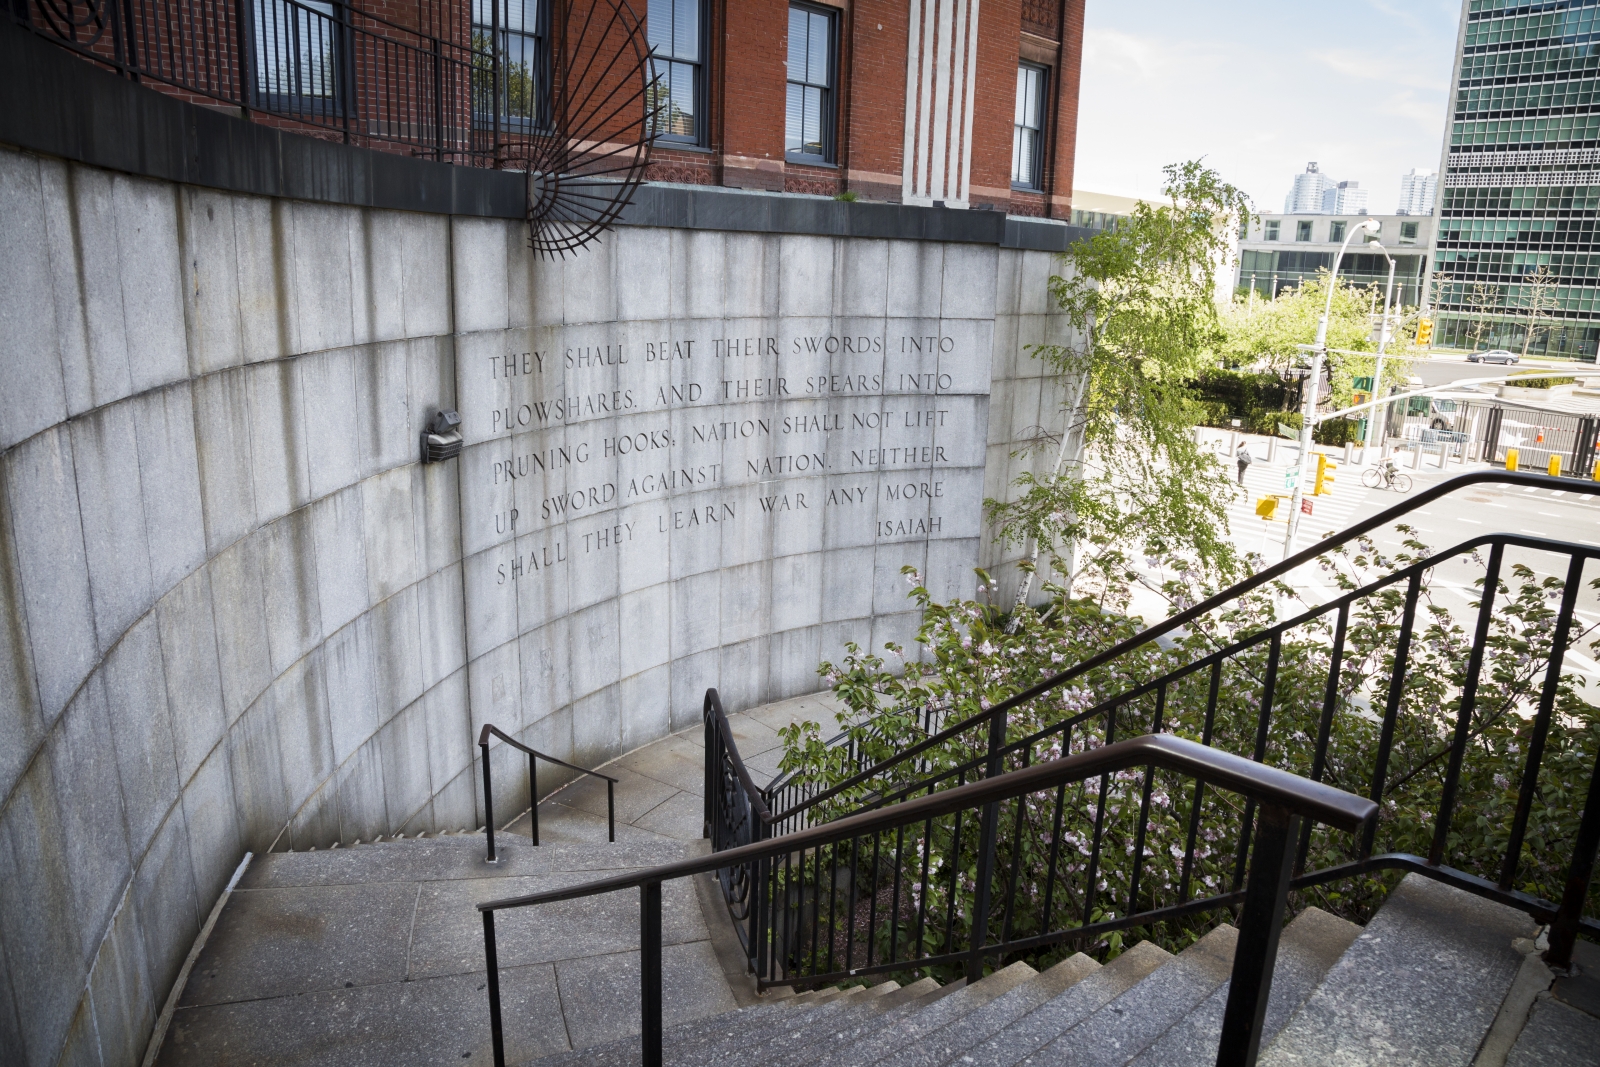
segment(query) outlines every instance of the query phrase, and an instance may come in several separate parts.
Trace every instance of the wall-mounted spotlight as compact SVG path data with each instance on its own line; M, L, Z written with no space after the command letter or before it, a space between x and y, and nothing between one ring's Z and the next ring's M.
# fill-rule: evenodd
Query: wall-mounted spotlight
M442 410L437 413L430 422L428 430L422 434L422 463L441 462L459 455L463 446L463 439L459 429L462 420L455 410Z

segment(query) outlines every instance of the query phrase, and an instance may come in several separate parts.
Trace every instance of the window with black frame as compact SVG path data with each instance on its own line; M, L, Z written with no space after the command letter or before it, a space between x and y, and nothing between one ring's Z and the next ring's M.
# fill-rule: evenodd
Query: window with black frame
M252 0L256 106L272 112L314 119L342 115L343 85L348 64L345 54L346 38L333 4L309 0Z
M1018 66L1014 127L1013 159L1011 180L1014 187L1037 189L1042 187L1044 148L1044 127L1046 110L1045 91L1047 72L1044 68L1028 64Z
M704 140L704 0L649 0L647 14L647 36L653 59L652 68L653 86L650 101L655 117L653 135L657 141L676 142L698 145Z
M493 126L497 113L502 130L529 130L541 124L546 95L545 4L538 0L473 0L472 40L474 55L473 92L474 124L481 128ZM492 57L498 59L498 80Z
M802 4L792 4L789 10L785 151L788 159L805 163L831 163L835 161L833 130L833 88L835 77L836 13Z

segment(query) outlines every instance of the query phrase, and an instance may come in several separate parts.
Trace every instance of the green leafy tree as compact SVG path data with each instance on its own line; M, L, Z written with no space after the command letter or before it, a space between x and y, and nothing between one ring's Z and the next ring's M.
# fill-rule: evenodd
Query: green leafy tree
M1132 635L1142 626L1124 612L1130 580L1125 568L1101 567L1095 596L1070 596L1056 583L1045 608L1021 612L1016 627L988 600L934 603L915 572L907 572L923 619L915 652L889 645L883 657L851 645L842 661L819 668L847 707L838 717L849 745L825 743L815 723L783 729L782 771L821 788L835 787L855 773ZM1132 771L1063 788L1058 823L1055 791L1008 802L1002 810L994 869L1005 882L989 927L1019 939L1175 904L1185 884L1191 898L1232 889L1245 808L1238 796L1163 772ZM1218 668L1215 711L1207 716L1212 671L1199 669L1170 683L1161 701L1150 695L1104 710L1111 698L1265 629L1307 607L1286 585L1246 593L1163 643L1148 643L1014 710L1007 719L1007 770L1077 752L1157 727L1249 757L1258 745L1268 642L1238 651ZM1498 881L1554 636L1562 580L1510 563L1497 590L1444 863ZM1434 835L1477 612L1452 585L1436 594L1425 573L1407 670L1397 700L1374 852L1428 856ZM854 930L861 937L867 915L894 916L876 935L903 945L969 944L978 842L972 826L947 817L917 832L903 862L895 835L855 843L832 859L853 871ZM1600 709L1570 666L1559 680L1514 890L1559 901L1600 740ZM1406 591L1403 582L1369 594L1352 604L1323 767L1324 782L1366 796L1376 769ZM1318 746L1333 636L1330 614L1287 631L1281 640L1263 762L1308 777ZM845 814L936 775L983 765L987 731L973 730L927 749L919 757L834 795L812 821ZM1324 577L1342 590L1358 588L1429 555L1413 529L1399 527L1404 545L1392 555L1367 538L1323 557ZM1364 923L1400 875L1390 872L1353 876L1294 894L1293 909L1314 905ZM1103 959L1145 937L1178 950L1229 916L1219 911L1108 935L1095 947ZM1305 870L1327 869L1357 858L1358 839L1319 827L1308 836ZM1176 608L1188 607L1213 591L1191 571L1178 571L1164 588ZM1600 654L1600 624L1580 615L1567 646ZM938 860L914 911L901 888L922 882L928 856ZM1021 955L1037 967L1047 966L1067 950L1057 945ZM1103 820L1098 867L1087 869L1097 819ZM1590 913L1600 905L1599 884L1591 891ZM1193 861L1184 864L1193 831Z
M1048 470L1019 477L1015 500L986 502L987 513L1003 541L1028 546L1018 603L1025 603L1041 551L1052 553L1069 589L1078 571L1101 555L1139 547L1183 554L1205 569L1230 573L1236 562L1226 532L1224 471L1198 447L1191 431L1198 418L1187 384L1201 371L1221 337L1216 300L1216 270L1225 263L1229 236L1250 213L1246 196L1196 161L1165 168L1168 205L1139 204L1116 228L1074 245L1060 257L1062 272L1050 279L1050 293L1075 331L1076 344L1031 346L1030 353L1048 364L1065 385L1064 424L1058 432L1042 433L1024 450L1054 457Z

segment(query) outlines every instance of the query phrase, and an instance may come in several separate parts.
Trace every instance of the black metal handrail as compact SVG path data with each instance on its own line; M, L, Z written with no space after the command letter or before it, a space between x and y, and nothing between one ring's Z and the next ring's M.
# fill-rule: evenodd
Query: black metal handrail
M1600 936L1600 921L1582 915L1600 832L1600 761L1590 779L1588 801L1573 843L1561 905L1514 888L1585 562L1600 557L1596 548L1521 535L1487 535L1470 539L1164 673L1132 685L1022 738L1007 738L1009 712L1277 578L1294 568L1463 486L1487 482L1546 487L1556 483L1568 490L1600 495L1600 485L1553 480L1535 475L1483 472L1451 480L1362 523L987 710L934 733L887 760L785 807L766 801L775 810L762 821L768 838L844 811L869 810L1031 762L1043 751L1069 751L1075 737L1091 732L1109 742L1139 701L1155 700L1155 718L1142 720L1145 728L1161 731L1169 697L1183 682L1205 682L1204 744L1212 744L1222 669L1248 652L1265 653L1252 757L1264 760L1272 726L1280 644L1292 629L1333 617L1334 623L1311 770L1314 781L1325 775L1351 609L1363 599L1387 592L1404 598L1368 793L1373 802L1383 802L1397 786L1386 779L1415 627L1421 577L1440 562L1487 548L1484 588L1498 590L1505 550L1513 546L1567 556L1566 576L1523 768L1509 834L1494 879L1446 864L1447 846L1474 715L1495 595L1480 597L1473 644L1449 746L1433 755L1449 767L1434 816L1432 845L1426 858L1401 851L1374 854L1376 823L1368 829L1353 860L1306 872L1311 833L1303 832L1296 858L1297 889L1381 870L1411 870L1517 908L1553 927L1549 962L1566 965L1578 930ZM1174 916L1228 903L1228 893L1192 900L1197 825L1204 787L1196 787ZM1126 913L1135 913L1147 854L1142 821L1133 853ZM739 928L752 965L764 985L781 979L759 956L760 930ZM1241 884L1252 813L1247 807L1241 824L1233 890ZM970 756L929 774L926 759L953 746L964 747ZM1097 817L1090 855L1092 865L1101 860L1101 824ZM1151 785L1145 781L1141 803L1148 813ZM750 877L746 872L725 876L725 883Z
M975 731L1018 707L1069 683L1127 653L1187 627L1213 611L1251 591L1271 584L1294 569L1459 489L1482 483L1500 483L1547 488L1553 485L1564 490L1600 496L1600 483L1557 481L1545 475L1492 470L1465 474L1441 483L1350 527L1108 648L1103 651L1016 694L986 710L949 725L920 742L826 790L806 797L792 807L773 813L773 822L780 822L869 781L883 777L889 767L909 761L965 732Z
M662 1061L661 883L732 866L754 870L752 911L765 916L793 913L793 891L805 883L788 875L805 870L808 853L819 873L825 864L862 863L863 841L877 850L892 833L896 841L894 893L898 902L903 861L921 856L923 901L930 887L928 858L939 847L931 828L955 815L954 841L959 842L963 819L978 819L981 855L992 857L1000 830L999 807L1012 801L1020 819L1029 797L1054 791L1058 799L1068 786L1140 767L1171 772L1247 798L1260 809L1247 886L1232 898L1243 905L1218 1058L1219 1067L1252 1064L1258 1050L1289 886L1294 840L1302 817L1351 833L1362 829L1378 811L1372 801L1172 735L1147 735L1067 756L798 831L776 840L757 841L707 856L554 890L477 904L482 915L493 1048L497 1067L504 1067L504 1050L495 921L496 912L632 889L641 893L641 1030L644 1067L659 1067ZM968 943L936 952L909 950L900 958L852 967L849 947L843 974L871 973L959 961L978 974L987 958L1003 956L1007 946L990 941L983 897L974 906ZM1092 924L1052 933L1055 942L1090 936L1098 927ZM923 827L923 848L906 852L907 830ZM813 917L821 910L817 881L811 899ZM837 877L829 889L830 905L837 894Z
M606 780L607 786L608 822L608 841L615 842L614 787L618 780L600 772L583 768L536 750L520 742L492 724L485 724L480 732L479 745L481 752L487 849L487 862L496 862L494 809L489 739L492 735L527 754L529 766L531 840L534 847L540 844L536 761L540 759L582 774Z

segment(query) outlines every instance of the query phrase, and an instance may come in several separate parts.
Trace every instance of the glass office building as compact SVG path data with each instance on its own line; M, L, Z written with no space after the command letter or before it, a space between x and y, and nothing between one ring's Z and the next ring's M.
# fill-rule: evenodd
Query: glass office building
M1528 351L1594 360L1600 336L1600 254L1595 231L1600 212L1600 0L1562 0L1533 4L1511 0L1466 0L1437 205L1433 275L1437 319L1434 343L1452 346L1522 350L1534 304L1542 309Z

